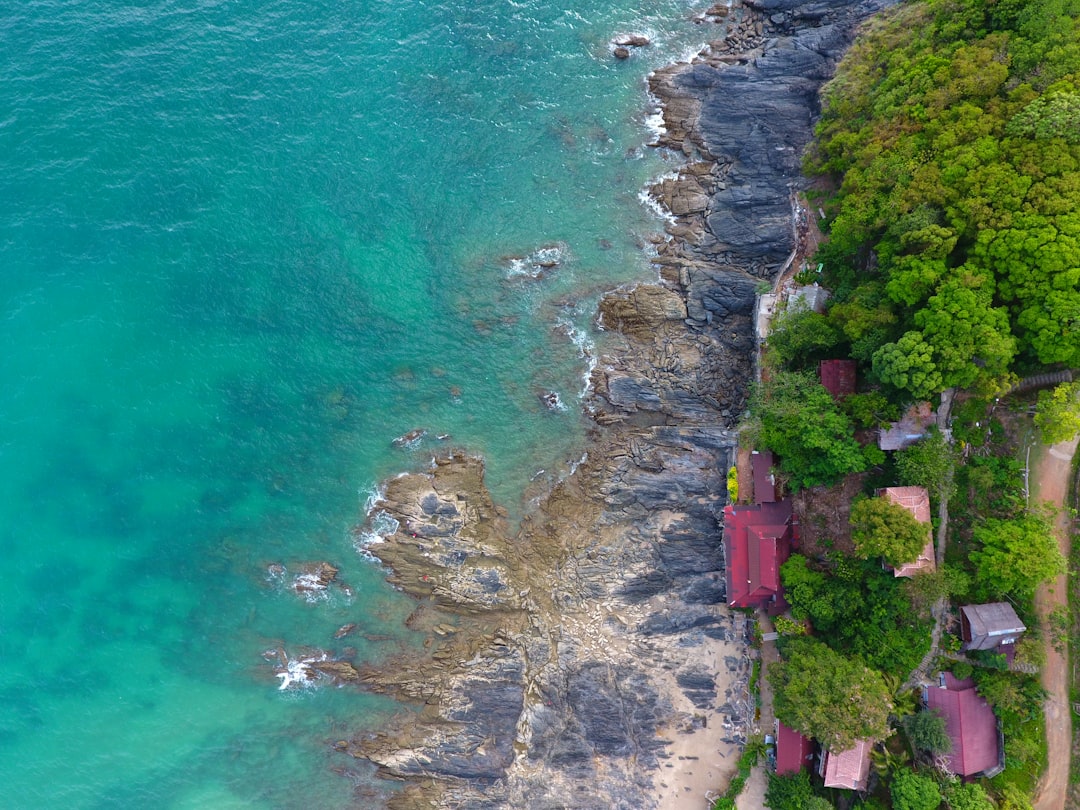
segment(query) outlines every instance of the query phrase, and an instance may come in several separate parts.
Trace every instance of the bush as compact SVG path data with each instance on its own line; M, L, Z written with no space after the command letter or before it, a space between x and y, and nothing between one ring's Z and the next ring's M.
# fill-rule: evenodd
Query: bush
M954 662L951 671L953 676L959 680L963 680L972 676L974 667L968 662L964 661Z

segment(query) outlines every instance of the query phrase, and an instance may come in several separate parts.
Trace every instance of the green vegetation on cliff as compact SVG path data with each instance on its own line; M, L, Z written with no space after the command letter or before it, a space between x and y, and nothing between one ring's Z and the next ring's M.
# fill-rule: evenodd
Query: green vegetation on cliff
M867 28L825 90L816 148L806 164L811 171L832 176L840 185L831 207L830 239L819 255L836 298L828 316L832 330L818 326L817 335L839 334L872 378L898 393L924 399L947 387L1001 390L1018 370L1040 366L1080 364L1080 0L933 0L901 6Z

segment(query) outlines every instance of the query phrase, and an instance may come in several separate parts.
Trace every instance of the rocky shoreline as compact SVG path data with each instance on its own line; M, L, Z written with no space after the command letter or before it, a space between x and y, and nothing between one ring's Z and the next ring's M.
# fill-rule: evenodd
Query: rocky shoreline
M798 244L791 200L800 183L800 160L817 112L817 92L849 44L857 22L889 4L887 0L745 0L723 15L711 9L717 38L695 62L667 67L650 77L650 88L662 103L666 131L658 145L681 151L688 161L675 178L660 181L651 191L675 216L656 252L660 283L610 293L601 301L598 323L621 339L596 367L586 408L595 426L584 462L513 533L484 486L482 461L459 454L445 455L428 471L390 480L371 516L398 528L370 550L390 569L390 581L419 601L409 625L430 633L425 654L359 671L365 687L420 706L393 728L338 745L376 764L383 776L405 782L391 808L669 808L705 804L704 791L725 785L755 714L746 689L750 670L747 618L726 608L719 516L726 500L726 471L734 461L737 425L754 371L753 311L759 286L770 283Z

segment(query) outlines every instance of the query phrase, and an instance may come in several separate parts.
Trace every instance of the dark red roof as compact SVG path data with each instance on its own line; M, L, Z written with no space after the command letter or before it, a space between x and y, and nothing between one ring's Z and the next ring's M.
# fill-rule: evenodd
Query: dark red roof
M836 400L856 392L856 364L854 360L834 359L821 361L819 365L819 375L822 384Z
M730 606L743 607L761 606L774 599L781 591L779 567L790 555L792 504L789 498L778 502L747 506L728 505L725 509L724 540L726 563L727 597Z
M751 455L754 489L754 500L758 503L770 503L776 501L776 489L774 476L771 471L774 465L774 457L772 451L754 451Z
M974 688L961 689L929 688L927 695L927 705L929 710L938 712L945 720L947 732L952 743L952 749L948 756L950 770L961 776L972 776L994 768L999 762L999 737L996 718L987 701L978 695Z
M776 774L784 775L797 773L810 762L812 755L812 741L782 723L778 723L776 749Z

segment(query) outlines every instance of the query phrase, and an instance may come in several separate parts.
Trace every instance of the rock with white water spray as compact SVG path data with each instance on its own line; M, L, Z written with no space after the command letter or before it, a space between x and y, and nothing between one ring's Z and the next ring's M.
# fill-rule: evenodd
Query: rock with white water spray
M392 442L393 446L400 448L415 448L427 433L427 429L423 428L415 428L396 438Z

